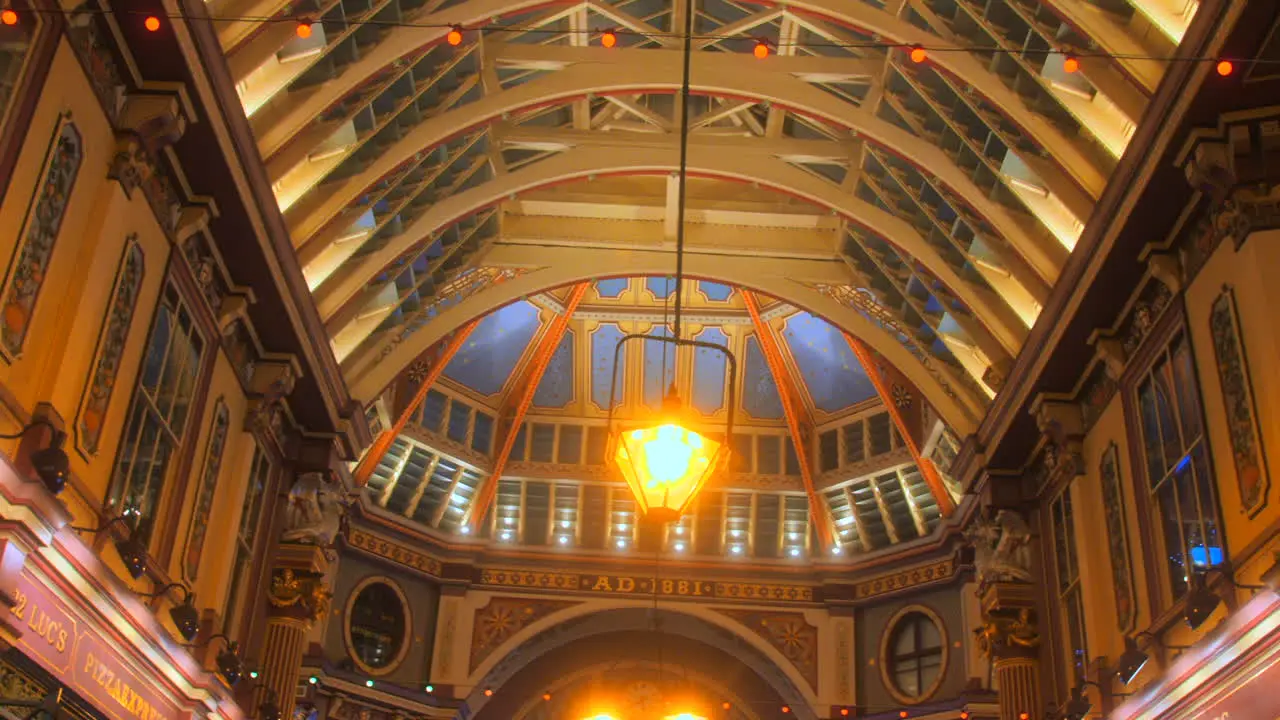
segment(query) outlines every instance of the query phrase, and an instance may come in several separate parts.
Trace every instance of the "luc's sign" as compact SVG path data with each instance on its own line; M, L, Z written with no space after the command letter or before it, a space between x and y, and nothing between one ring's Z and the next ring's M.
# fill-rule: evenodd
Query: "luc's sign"
M118 649L120 642L105 638L102 632L78 619L66 601L28 570L24 570L13 595L15 602L10 611L14 624L21 632L18 645L27 655L41 664L69 688L93 703L96 708L115 720L165 720L190 716L167 698L144 677L132 669Z

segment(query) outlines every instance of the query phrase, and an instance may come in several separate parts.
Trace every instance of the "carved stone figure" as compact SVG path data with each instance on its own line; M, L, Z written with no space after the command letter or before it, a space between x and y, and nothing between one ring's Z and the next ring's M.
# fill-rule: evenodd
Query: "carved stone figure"
M993 612L984 616L982 626L974 631L976 643L984 656L994 653L1036 649L1041 641L1033 611L1029 608L1021 608L1016 615L1011 616L1006 613Z
M313 472L300 475L289 492L289 504L286 510L286 525L281 541L322 546L330 546L339 533L345 509L340 492L328 481L323 473Z
M966 531L966 536L975 548L975 564L980 585L984 586L992 582L1011 581L1032 581L1031 568L1030 528L1018 513L1008 510L999 510L993 519L979 517Z

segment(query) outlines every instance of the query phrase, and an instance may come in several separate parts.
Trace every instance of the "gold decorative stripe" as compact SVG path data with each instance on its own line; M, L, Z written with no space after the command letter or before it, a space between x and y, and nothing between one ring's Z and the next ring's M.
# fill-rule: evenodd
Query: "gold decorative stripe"
M348 531L346 539L348 544L353 547L402 565L435 576L440 576L442 568L440 561L423 553L399 545L372 534L353 528Z
M947 579L955 575L956 565L954 558L949 558L937 562L879 576L856 584L854 595L857 601Z
M480 584L500 587L573 591L620 595L651 595L655 593L654 578L635 576L541 572L512 569L487 568L480 571ZM676 577L658 579L656 590L659 596L761 601L770 602L814 602L816 597L812 586L752 583L718 582Z

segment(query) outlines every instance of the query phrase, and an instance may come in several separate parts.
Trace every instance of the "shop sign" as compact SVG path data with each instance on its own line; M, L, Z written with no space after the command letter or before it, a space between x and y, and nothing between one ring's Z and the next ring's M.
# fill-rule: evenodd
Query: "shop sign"
M70 688L92 702L98 710L117 720L161 720L189 716L130 668L116 647L82 622L77 621L66 604L29 572L24 571L14 594L16 602L11 609L15 624L22 633L18 643L27 654L50 670Z
M1276 689L1280 682L1280 660L1258 673L1208 708L1196 714L1192 720L1280 720L1280 694Z

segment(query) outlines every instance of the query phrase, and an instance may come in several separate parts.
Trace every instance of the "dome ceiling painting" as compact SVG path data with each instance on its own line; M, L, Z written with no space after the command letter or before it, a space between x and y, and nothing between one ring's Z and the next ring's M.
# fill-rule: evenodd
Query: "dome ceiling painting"
M743 435L737 481L758 487L718 492L715 529L700 534L699 552L776 556L826 545L868 553L927 534L955 502L939 473L920 469L915 458L946 452L976 428L1012 366L1164 71L1197 9L1195 0L748 0L209 0L221 42L303 270L352 393L382 419L420 360L468 334L417 417L370 482L380 508L447 531L462 532L476 487L489 472L502 478L487 527L502 538L596 548L637 542L610 494L575 490L574 508L594 503L593 527L558 536L552 517L572 491L529 463L536 452L583 463L598 449L615 337L660 328L665 277L673 273L680 158L682 35L687 7L696 12L690 83L685 270L696 338L729 343L741 364ZM673 365L693 387L689 403L709 422L724 415L725 392L713 360L693 355ZM639 348L627 360L622 407L629 412L653 407L664 384L660 365ZM519 439L501 433L513 383L530 382L530 365L540 372ZM916 400L916 421L904 438L883 396L900 391ZM734 526L734 502L757 507L765 490L777 493L750 528ZM891 387L876 387L858 353L895 374ZM815 430L798 457L793 446L805 422ZM493 472L497 440L513 449ZM294 33L297 19L311 20L310 33ZM761 60L752 51L762 40L771 52ZM451 28L462 29L458 45L445 41ZM617 47L600 46L610 29Z
M409 420L368 481L368 497L375 510L453 535L471 533L512 546L553 546L567 551L646 552L662 547L673 553L799 561L829 549L849 560L929 535L958 499L955 487L935 469L956 441L904 376L831 323L777 299L717 282L686 279L684 324L690 338L727 346L738 360L736 377L721 353L648 341L627 344L618 361L616 395L612 380L617 342L628 333L666 334L675 282L666 276L606 278L540 293L501 307L468 324L431 371L429 360L415 362L377 406L377 421L386 427L409 407ZM624 488L614 482L605 462L610 399L620 425L655 418L673 381L687 405L688 421L707 434L723 436L728 419L727 383L741 388L734 416L734 464L727 476L705 490L692 511L662 538L648 537ZM479 499L497 476L493 501Z

